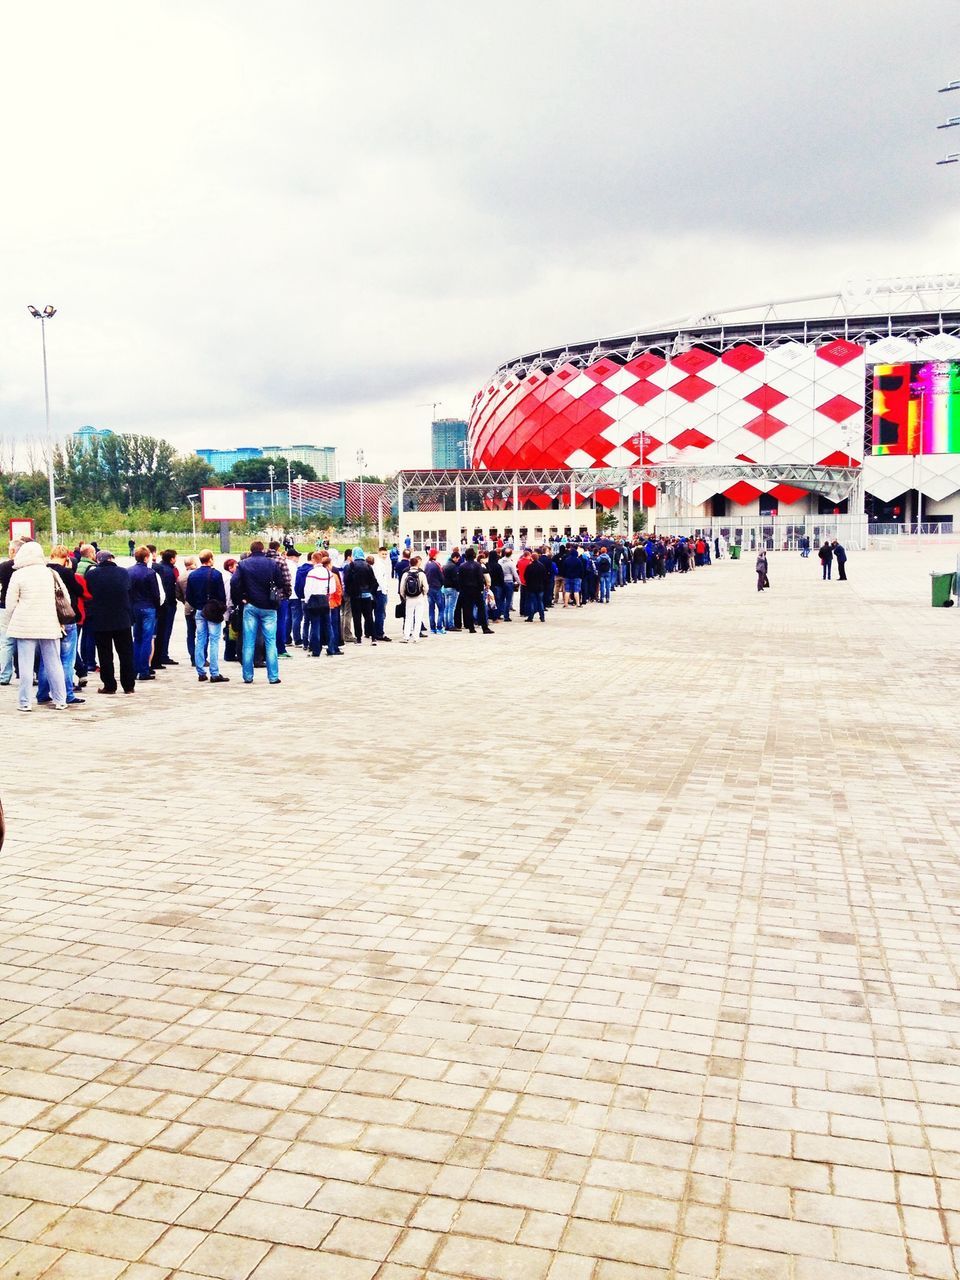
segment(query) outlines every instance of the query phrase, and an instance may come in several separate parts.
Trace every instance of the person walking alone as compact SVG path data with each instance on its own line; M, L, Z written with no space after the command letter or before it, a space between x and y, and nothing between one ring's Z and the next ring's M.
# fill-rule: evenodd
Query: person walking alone
M763 590L769 588L768 569L768 565L766 551L761 548L759 552L756 560L757 588L758 592Z

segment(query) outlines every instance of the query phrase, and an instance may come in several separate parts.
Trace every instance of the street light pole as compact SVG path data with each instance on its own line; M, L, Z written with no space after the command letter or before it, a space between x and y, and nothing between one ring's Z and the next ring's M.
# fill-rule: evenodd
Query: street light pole
M44 391L48 482L52 546L59 542L56 506L55 481L53 462L53 444L50 432L50 415L47 358L45 339L45 321L55 316L56 308L48 304L42 312L33 306L28 306L29 313L41 323Z
M288 496L288 513L290 522L292 523L292 502L291 479L291 462L287 459Z
M298 484L298 499L299 521L301 528L303 524L303 499L302 488L305 481L304 477L301 475L297 477L296 483Z
M270 487L270 505L271 511L270 516L271 522L273 519L274 497L274 484L275 468L272 463L268 465L268 471Z
M365 455L362 448L357 451L356 455L359 471L359 524L362 533L363 525L364 508L363 501L363 471L365 463Z
M199 498L200 494L188 494L187 497L191 507L192 529L193 548L196 552L197 537L195 510L195 501Z

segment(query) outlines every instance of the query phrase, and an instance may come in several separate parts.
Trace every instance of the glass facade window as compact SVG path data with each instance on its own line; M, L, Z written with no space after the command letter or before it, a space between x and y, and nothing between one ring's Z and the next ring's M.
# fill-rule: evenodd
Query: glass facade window
M435 420L432 424L432 455L431 466L435 469L468 469L468 425L465 420L450 418Z

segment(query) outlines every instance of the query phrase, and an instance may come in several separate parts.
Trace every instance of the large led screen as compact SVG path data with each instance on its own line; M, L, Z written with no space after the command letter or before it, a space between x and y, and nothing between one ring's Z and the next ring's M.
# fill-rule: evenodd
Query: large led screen
M874 455L960 454L960 362L927 362L878 365L874 367L872 450Z

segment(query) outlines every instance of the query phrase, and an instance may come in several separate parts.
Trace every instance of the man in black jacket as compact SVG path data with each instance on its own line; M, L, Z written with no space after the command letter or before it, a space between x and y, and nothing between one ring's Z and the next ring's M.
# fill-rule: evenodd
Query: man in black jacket
M177 578L175 549L161 551L160 561L153 566L159 579L162 599L157 621L152 668L156 672L169 665L179 665L178 661L170 658L169 647L177 609L176 582Z
M125 694L135 693L136 673L131 629L133 621L131 602L131 576L116 563L113 554L108 551L99 551L96 557L96 565L87 571L86 584L91 596L87 603L86 623L94 635L102 685L98 690L98 694L113 695L117 689L113 653L116 649L120 672L120 683Z
M533 556L526 569L526 599L527 611L526 622L532 622L535 613L539 613L541 623L545 622L544 603L544 593L550 576L538 552L534 551Z
M277 645L277 610L285 585L279 561L265 557L263 541L256 540L251 545L249 556L241 560L231 579L231 599L235 605L243 605L242 634L242 675L245 683L253 683L254 653L258 634L263 636L267 676L270 684L280 684Z
M223 576L214 564L214 553L210 550L205 550L199 555L200 567L191 571L187 579L185 590L185 601L193 609L196 622L195 644L193 654L199 682L206 682L205 660L209 661L209 682L214 683L228 682L228 678L219 673L219 650L223 621L226 610L226 596Z
M463 622L470 633L475 633L474 616L475 609L484 634L489 635L495 634L489 625L484 597L486 582L483 570L476 560L476 548L470 545L466 550L459 571L459 585Z

